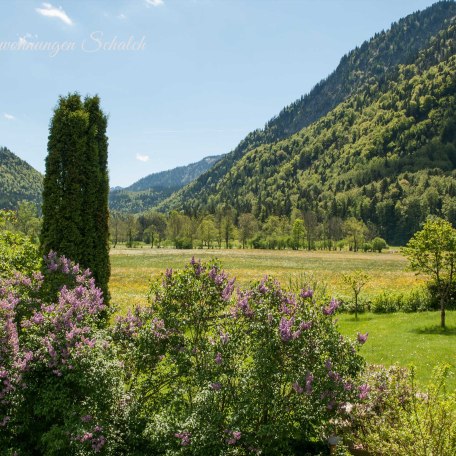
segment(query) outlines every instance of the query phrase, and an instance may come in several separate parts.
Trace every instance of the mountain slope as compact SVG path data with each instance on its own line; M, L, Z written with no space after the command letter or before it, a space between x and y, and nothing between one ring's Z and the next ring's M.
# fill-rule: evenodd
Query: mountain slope
M273 215L290 215L296 210L306 213L312 213L314 218L329 225L331 219L345 220L350 217L360 219L390 242L403 244L419 227L428 214L443 215L456 224L456 20L453 19L447 28L433 38L428 49L423 50L412 64L398 67L388 80L381 82L373 81L364 85L361 89L316 122L284 140L271 144L262 145L246 153L214 186L215 192L203 200L200 193L194 200L183 201L189 213L197 206L201 211L215 212L221 205L228 204L239 213L251 212L262 221Z
M197 162L187 165L174 168L174 169L151 174L141 179L125 189L127 191L140 191L152 189L173 189L180 188L191 182L209 169L223 157L221 156L208 156Z
M20 201L25 200L31 201L37 204L41 204L41 199L43 176L26 162L18 157L4 146L0 150L0 209L15 209Z
M145 211L159 204L173 193L194 180L215 165L223 156L209 156L195 163L174 168L174 169L151 174L143 178L126 188L122 189L112 189L109 196L109 204L111 209L123 212L133 213L137 213Z
M456 4L452 1L441 1L423 11L412 14L394 24L388 31L379 33L370 40L343 57L337 69L326 79L317 84L311 92L282 110L278 116L270 120L262 130L256 130L248 135L233 151L226 155L215 166L160 205L161 210L184 209L192 213L198 212L206 203L211 194L216 193L218 184L230 171L233 166L249 151L263 144L269 144L288 137L314 122L326 114L347 98L358 91L366 84L372 83L385 84L398 65L413 63L419 52L428 47L433 36L443 29L451 18L456 15Z

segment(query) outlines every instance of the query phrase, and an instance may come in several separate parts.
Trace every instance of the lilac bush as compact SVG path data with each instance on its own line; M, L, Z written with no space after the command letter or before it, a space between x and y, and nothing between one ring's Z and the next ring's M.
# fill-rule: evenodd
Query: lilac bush
M12 278L0 282L0 408L0 446L17 455L26 454L110 454L119 442L115 416L121 416L122 391L121 370L112 347L100 326L100 317L105 311L102 294L88 271L84 271L67 259L52 252L45 258L45 274L35 273L29 277L19 274ZM56 276L63 276L62 285L58 290Z
M193 260L183 271L168 270L151 288L149 306L118 319L112 334L128 373L128 387L137 415L137 427L144 454L291 454L300 443L320 437L327 423L346 416L346 405L360 400L365 391L359 378L364 364L357 351L363 340L349 341L341 336L332 317L339 304L334 300L328 304L317 302L311 290L306 289L297 295L284 291L276 281L267 278L245 290L236 289L234 279L230 279L217 262L205 264Z
M387 456L428 455L456 455L456 395L454 391L446 388L450 365L440 365L435 368L430 382L427 387L418 389L415 379L414 369L401 368L397 366L387 367L372 365L366 370L363 391L369 391L364 401L350 404L341 431L345 434L346 440L351 442L355 448L367 450L373 454L380 453Z

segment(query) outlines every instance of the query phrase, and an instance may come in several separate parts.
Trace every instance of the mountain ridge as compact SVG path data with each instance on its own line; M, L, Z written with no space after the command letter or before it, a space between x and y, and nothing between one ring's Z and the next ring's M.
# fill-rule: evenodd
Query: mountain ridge
M385 83L389 75L400 64L408 64L416 59L420 51L428 46L431 39L440 30L456 15L456 5L454 1L441 1L420 12L415 12L392 24L389 30L378 33L358 47L343 56L337 68L326 78L318 83L310 92L283 109L279 114L266 123L265 128L255 130L247 135L234 150L228 153L212 168L194 181L172 195L158 206L159 210L168 211L172 209L182 210L194 215L204 206L211 194L216 193L218 184L223 177L228 175L232 166L249 151L263 144L270 144L290 136L323 116L362 87L367 82ZM325 97L321 93L330 93Z
M145 211L156 205L187 184L209 169L223 157L223 155L212 155L195 162L189 164L176 167L172 169L150 174L144 177L127 187L111 189L109 196L110 209L122 212L137 213Z

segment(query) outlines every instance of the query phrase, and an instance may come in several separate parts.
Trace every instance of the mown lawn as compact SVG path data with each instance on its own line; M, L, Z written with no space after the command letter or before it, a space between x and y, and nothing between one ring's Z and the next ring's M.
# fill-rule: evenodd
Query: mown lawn
M240 287L267 274L274 276L286 286L291 278L298 278L303 273L313 273L316 280L327 283L329 292L335 296L349 293L341 279L341 273L361 269L367 271L371 277L369 284L363 292L365 296L374 295L385 290L406 291L423 281L407 269L407 261L398 253L391 253L315 252L240 250L184 250L143 248L139 249L116 249L111 251L112 273L110 285L113 305L118 306L118 312L123 313L138 304L146 305L150 279L157 276L168 268L181 268L194 256L204 261L215 257L219 258L230 276L235 276ZM340 330L344 334L355 337L357 332L369 332L369 339L362 352L368 362L389 365L397 363L405 367L411 363L416 365L418 381L423 384L429 379L433 368L438 362L447 362L452 366L453 376L450 380L450 386L456 389L456 312L448 312L448 329L444 332L439 330L438 325L440 321L438 311L415 314L361 314L357 322L352 315L339 315Z
M359 315L358 321L351 315L339 315L339 328L342 334L352 337L356 337L357 332L369 333L368 340L361 350L362 354L369 363L381 364L389 366L396 363L403 366L415 365L418 382L423 385L428 382L431 376L433 367L438 363L448 363L451 367L451 373L449 379L448 386L454 390L456 389L456 311L447 311L447 327L444 331L440 327L440 312L377 314L368 313Z

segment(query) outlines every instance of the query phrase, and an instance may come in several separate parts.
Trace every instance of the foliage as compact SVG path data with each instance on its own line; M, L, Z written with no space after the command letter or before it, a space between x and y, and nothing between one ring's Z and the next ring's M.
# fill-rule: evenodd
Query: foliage
M19 233L15 233L4 229L5 224L14 222L15 216L12 211L0 211L0 277L12 277L15 272L24 272L35 271L39 268L40 260L37 246L31 242L29 237Z
M375 237L372 241L372 249L377 252L380 253L385 249L387 248L387 244L385 240L379 237Z
M448 368L443 365L435 369L433 377L425 392L421 392L415 385L414 372L394 367L387 369L380 367L370 367L367 379L369 393L368 400L355 405L351 408L346 437L364 446L372 453L387 456L407 456L411 455L424 456L433 455L450 456L456 454L456 396L454 392L448 392L445 386Z
M432 295L427 288L422 287L406 292L393 292L385 291L382 293L373 297L370 306L370 310L374 313L414 312L421 312L435 309L437 307L434 304Z
M18 455L38 454L49 455L86 455L95 453L116 454L121 444L122 417L127 413L128 404L121 404L123 400L121 370L111 345L103 332L97 329L104 307L102 294L88 270L84 271L70 261L51 252L46 258L45 274L35 273L30 276L19 274L10 279L2 280L0 287L0 399L0 448ZM57 275L60 288L56 294L52 283L56 280Z
M107 118L100 108L100 101L98 97L86 97L83 102L78 94L71 94L66 97L61 97L51 120L43 195L43 225L41 235L42 251L46 252L52 249L71 258L82 266L92 270L95 280L102 290L107 303L109 297L108 284L110 273L109 252L108 209L107 202L109 189L107 163L108 146L106 132Z
M25 200L30 201L37 205L41 203L41 196L43 185L43 176L30 165L18 157L5 147L0 147L0 209L16 209L21 201Z
M294 443L306 441L316 437L325 420L342 414L345 401L359 399L357 377L363 365L354 345L340 336L331 317L338 305L336 301L323 306L312 300L312 290L304 289L299 296L282 290L277 282L267 278L243 291L234 289L234 279L229 279L216 262L205 264L192 260L190 265L179 271L169 270L152 285L150 307L136 310L125 317L118 319L114 335L130 375L130 387L138 412L138 427L142 421L144 451L156 454L245 454L249 453L292 454Z
M37 206L33 203L29 201L21 201L18 206L16 216L16 220L14 228L18 231L30 237L34 243L38 243L41 226L41 221L38 214Z
M424 274L430 278L434 284L440 301L441 317L441 326L445 328L445 314L446 304L450 297L451 290L455 280L456 268L456 231L449 222L438 218L430 218L425 223L422 230L416 233L408 243L406 248L403 251L410 261L410 267L414 270Z

